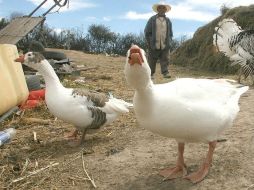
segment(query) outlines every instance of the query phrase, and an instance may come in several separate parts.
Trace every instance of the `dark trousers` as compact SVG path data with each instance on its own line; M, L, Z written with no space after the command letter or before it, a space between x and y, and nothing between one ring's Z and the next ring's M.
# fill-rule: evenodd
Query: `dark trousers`
M161 68L161 73L164 75L169 73L168 69L169 63L169 58L170 50L166 48L167 49L160 50L152 49L150 50L149 48L148 56L148 60L151 71L151 75L153 75L155 73L156 69L156 64L158 60L159 60Z

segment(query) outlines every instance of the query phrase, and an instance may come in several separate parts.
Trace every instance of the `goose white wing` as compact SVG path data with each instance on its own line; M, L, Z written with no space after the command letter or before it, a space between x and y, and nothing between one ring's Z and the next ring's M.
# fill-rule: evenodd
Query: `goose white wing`
M167 89L168 93L171 94L173 93L173 96L177 97L178 100L195 103L202 102L208 103L209 102L214 102L222 104L226 103L227 101L237 93L239 89L235 86L231 84L224 79L217 79L213 80L205 79L181 78L183 79L178 79L170 83L166 84L167 86L166 88L163 84L161 85L156 85L157 87L155 88L162 88Z

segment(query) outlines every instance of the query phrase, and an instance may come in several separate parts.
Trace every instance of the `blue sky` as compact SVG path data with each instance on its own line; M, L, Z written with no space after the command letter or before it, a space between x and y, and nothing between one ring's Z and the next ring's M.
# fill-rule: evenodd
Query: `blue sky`
M69 6L59 10L59 13L51 13L46 16L46 23L57 31L64 29L76 29L83 30L86 34L88 27L92 24L102 24L110 28L112 32L124 34L131 33L138 34L142 32L149 17L155 14L152 10L152 5L160 1L155 0L69 0ZM254 3L253 0L167 0L166 2L170 4L172 8L170 12L166 14L171 19L173 26L174 37L178 38L184 35L191 37L196 30L220 15L220 7L224 4L228 7L232 8L238 6L247 6ZM9 18L10 14L14 12L18 12L26 15L32 12L43 0L0 0L0 17ZM53 3L53 0L48 0L46 4L33 16L39 16L46 12Z

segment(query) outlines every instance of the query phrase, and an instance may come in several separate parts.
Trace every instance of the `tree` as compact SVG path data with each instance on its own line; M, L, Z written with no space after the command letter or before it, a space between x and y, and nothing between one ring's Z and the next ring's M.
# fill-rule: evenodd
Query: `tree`
M106 52L107 48L109 45L109 44L113 42L115 38L115 36L113 32L111 32L109 28L103 25L96 25L94 24L90 26L88 30L89 35L88 37L91 43L91 50L95 53L101 53Z
M135 44L143 48L144 49L148 48L146 47L145 38L143 33L141 33L138 35L130 33L123 35L118 34L116 39L115 42L115 46L114 53L117 54L122 55L126 55L126 53L130 47L132 45L130 44Z
M10 21L18 17L20 17L24 16L24 14L20 12L12 12L9 17Z
M8 25L8 23L9 23L7 19L3 18L1 19L0 20L0 30L4 28L4 27Z
M56 30L49 27L43 22L35 28L27 35L23 39L18 42L17 46L25 52L33 45L32 42L41 44L45 47L58 48L63 48L67 49L80 50L89 53L103 53L123 55L124 56L132 44L136 44L145 50L147 49L147 45L145 39L144 33L142 32L139 34L127 33L129 34L122 35L118 33L111 32L109 27L102 25L98 25L94 24L90 25L88 29L88 33L84 32L82 27L79 28L62 30L57 32ZM180 41L173 40L171 44L171 51L179 47L181 43L186 40L186 36L183 36ZM0 20L0 29L6 26L10 22L4 18ZM22 15L23 14L15 12L10 15L10 20Z
M228 8L226 4L222 4L222 6L220 8L221 15L223 15L229 10L230 10L229 6Z

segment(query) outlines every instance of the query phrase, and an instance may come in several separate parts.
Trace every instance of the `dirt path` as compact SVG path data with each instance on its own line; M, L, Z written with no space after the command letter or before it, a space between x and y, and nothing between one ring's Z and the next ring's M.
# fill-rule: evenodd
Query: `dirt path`
M89 181L85 180L86 176L82 164L81 153L82 151L86 170L94 180L97 187L101 190L195 190L246 190L254 184L254 147L254 89L252 88L240 99L240 111L233 127L225 131L223 138L228 141L218 143L214 157L213 165L208 176L201 182L195 185L184 179L165 181L157 174L159 170L169 166L174 166L177 154L177 147L175 141L154 134L139 127L136 121L133 111L128 114L122 116L115 122L94 134L87 135L85 147L71 147L69 143L63 136L74 127L61 121L54 121L54 117L43 106L34 110L27 111L23 117L33 117L52 120L48 125L36 123L26 124L20 117L16 117L11 121L6 122L4 127L14 124L17 128L17 136L11 143L1 148L0 161L0 187L14 189L94 189ZM78 84L70 77L62 82L68 86L78 86L97 90L103 92L111 91L115 96L131 101L134 92L126 84L123 73L124 58L120 57L115 58L102 56L89 55L73 51L66 51L67 55L79 64L84 64L88 67L98 65L98 69L86 71L81 75L85 77L85 84ZM195 171L202 162L209 147L205 144L186 144L185 159L189 172ZM185 68L171 66L173 77L189 76L200 77L201 73ZM15 183L10 183L15 179L29 175L31 171L36 171L53 163L59 164ZM157 72L156 83L165 82ZM39 143L33 141L33 132L37 132Z

